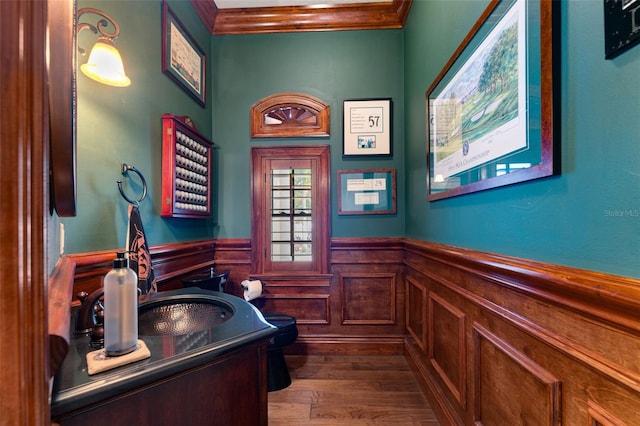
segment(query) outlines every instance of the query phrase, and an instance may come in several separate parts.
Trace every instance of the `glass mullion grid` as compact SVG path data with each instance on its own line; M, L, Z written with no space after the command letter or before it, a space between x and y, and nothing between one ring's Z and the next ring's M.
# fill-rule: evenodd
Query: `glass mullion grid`
M272 261L310 261L312 244L311 188L310 184L311 178L310 170L305 169L301 170L294 169L290 170L271 170L272 203L271 220L271 255Z

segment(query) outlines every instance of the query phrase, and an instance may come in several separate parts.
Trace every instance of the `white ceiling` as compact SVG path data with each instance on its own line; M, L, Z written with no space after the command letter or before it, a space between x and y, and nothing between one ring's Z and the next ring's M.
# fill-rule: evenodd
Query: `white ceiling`
M376 2L391 3L393 0L214 0L214 1L218 9L233 8L266 7L285 6L297 6L320 5L329 5L351 3L371 3Z

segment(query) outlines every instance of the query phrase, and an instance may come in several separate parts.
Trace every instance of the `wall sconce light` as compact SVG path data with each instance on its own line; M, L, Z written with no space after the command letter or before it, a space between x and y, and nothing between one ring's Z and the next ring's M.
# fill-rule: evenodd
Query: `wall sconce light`
M95 26L87 23L78 23L77 28L78 33L85 29L89 29L95 34L100 33L98 40L93 47L90 53L88 61L80 67L82 72L90 78L104 84L119 87L125 87L130 85L130 80L125 73L121 57L113 42L119 35L120 31L118 23L111 17L107 14L97 9L91 8L83 8L78 10L78 14L77 18L79 22L82 15L86 13L93 13L101 17ZM105 30L109 23L115 28L111 34ZM79 50L83 55L86 52L80 47Z

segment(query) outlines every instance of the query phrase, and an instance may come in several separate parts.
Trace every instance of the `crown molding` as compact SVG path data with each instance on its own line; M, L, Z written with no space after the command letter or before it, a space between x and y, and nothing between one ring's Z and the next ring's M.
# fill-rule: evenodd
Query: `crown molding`
M333 5L266 7L218 9L213 0L190 0L193 7L210 33L216 35L324 31L390 29L403 28L413 0L393 0L393 2L358 3Z

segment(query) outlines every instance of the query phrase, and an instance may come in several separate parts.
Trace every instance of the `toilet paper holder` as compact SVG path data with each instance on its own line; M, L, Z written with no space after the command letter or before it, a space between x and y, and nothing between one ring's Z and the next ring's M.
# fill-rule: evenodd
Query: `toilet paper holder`
M249 290L249 281L260 281L261 286L264 291L265 285L265 284L259 280L243 280L241 284L242 289L246 291L247 290Z
M244 298L247 302L261 297L265 286L260 280L245 280L240 284L244 291Z

